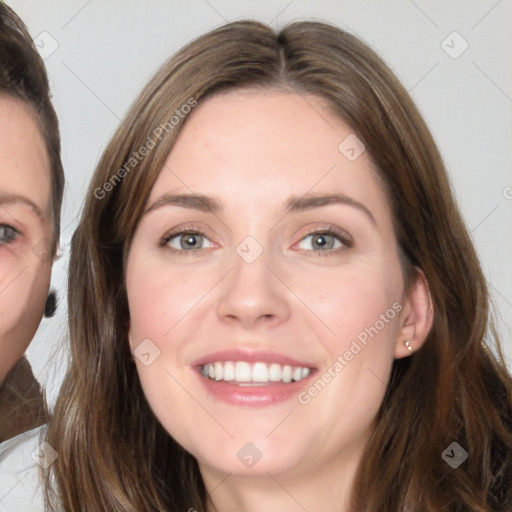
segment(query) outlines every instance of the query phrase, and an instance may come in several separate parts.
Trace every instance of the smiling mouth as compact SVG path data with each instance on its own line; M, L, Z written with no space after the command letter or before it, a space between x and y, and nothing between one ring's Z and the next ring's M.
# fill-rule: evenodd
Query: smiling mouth
M228 382L234 385L245 386L261 386L279 384L287 384L297 382L305 378L311 373L312 369L307 367L286 365L275 363L268 364L263 362L250 363L245 361L231 361L221 362L219 361L198 366L198 368L202 376L209 380L220 382Z

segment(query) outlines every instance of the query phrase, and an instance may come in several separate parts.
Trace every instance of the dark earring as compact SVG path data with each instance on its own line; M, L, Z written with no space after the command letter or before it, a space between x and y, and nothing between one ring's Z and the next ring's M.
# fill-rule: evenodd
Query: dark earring
M46 302L44 310L44 317L46 318L50 318L54 316L57 308L57 301L56 292L53 290L49 292Z

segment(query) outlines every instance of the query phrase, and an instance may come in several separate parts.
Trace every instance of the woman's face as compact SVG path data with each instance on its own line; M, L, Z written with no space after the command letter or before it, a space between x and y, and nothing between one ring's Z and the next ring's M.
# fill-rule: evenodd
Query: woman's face
M130 342L145 395L154 413L170 435L198 459L203 474L214 472L237 474L292 474L329 471L336 464L353 465L366 441L385 392L393 360L408 354L402 335L403 281L390 210L369 159L348 126L324 109L318 99L278 91L234 91L204 101L192 112L155 184L130 248L127 266L127 290L130 314Z
M35 116L24 102L0 95L0 350L0 385L17 361L21 358L34 335L41 319L49 286L51 270L51 242L53 235L50 206L49 162L43 139L38 129Z

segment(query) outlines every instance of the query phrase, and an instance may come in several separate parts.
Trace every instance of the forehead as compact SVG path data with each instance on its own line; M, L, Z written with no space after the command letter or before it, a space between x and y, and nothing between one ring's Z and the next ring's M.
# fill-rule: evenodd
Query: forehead
M0 192L4 194L12 194L25 196L42 210L46 212L48 208L50 189L50 166L45 144L39 129L35 115L31 107L22 101L0 94Z
M336 192L347 194L359 201L370 202L379 215L388 214L385 195L370 158L364 150L355 160L347 158L346 141L354 141L355 134L348 124L329 111L322 99L311 95L305 96L278 90L249 90L231 91L206 99L195 108L180 133L161 173L152 191L150 201L165 193L194 191L219 197L235 206L261 208L261 201L270 206L293 194Z

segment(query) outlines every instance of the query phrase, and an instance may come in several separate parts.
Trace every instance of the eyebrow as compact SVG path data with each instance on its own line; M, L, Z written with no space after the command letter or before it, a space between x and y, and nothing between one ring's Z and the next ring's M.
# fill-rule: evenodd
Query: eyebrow
M370 210L366 206L354 199L342 194L332 194L312 194L305 196L290 196L284 204L284 208L285 214L290 213L306 211L325 206L337 204L350 206L357 209L365 214L375 227L376 221ZM195 209L207 213L218 214L223 210L222 203L218 200L212 197L201 194L182 194L166 194L157 199L145 212L146 214L164 206L177 206L189 209Z
M24 205L28 207L42 220L46 218L42 210L32 201L28 198L24 196L16 194L6 193L0 193L0 206L15 204L20 204Z

